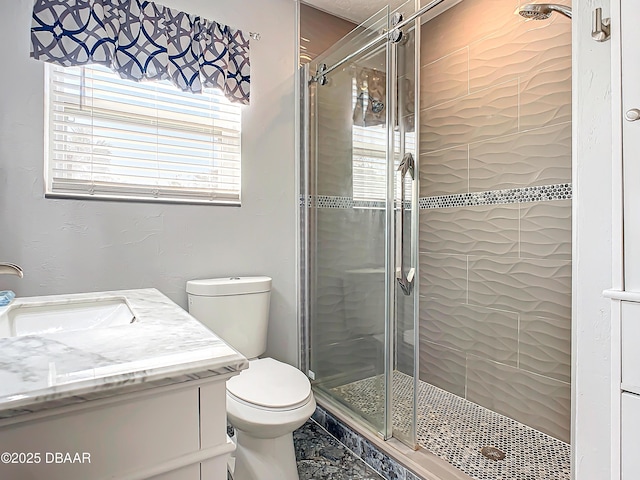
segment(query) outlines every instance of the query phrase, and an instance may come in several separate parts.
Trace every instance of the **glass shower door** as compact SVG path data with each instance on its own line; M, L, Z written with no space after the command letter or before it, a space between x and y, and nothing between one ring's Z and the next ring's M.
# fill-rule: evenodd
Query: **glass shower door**
M417 447L416 429L417 423L417 403L419 359L418 349L419 345L418 327L419 309L419 281L417 269L419 262L418 235L419 228L418 173L419 165L416 142L418 126L415 113L418 109L419 96L416 90L418 74L416 70L419 39L412 24L404 29L402 40L393 46L395 58L395 80L396 116L393 122L393 144L396 174L395 187L396 263L395 314L392 335L393 360L390 389L391 403L391 425L393 436L413 448ZM411 12L408 2L404 9L405 19Z
M312 63L311 73L349 59L327 75L309 84L308 117L309 123L307 180L306 236L308 320L308 369L318 398L359 419L384 438L396 435L408 444L415 445L414 381L415 359L413 354L414 320L414 294L410 285L412 253L410 245L413 165L410 119L405 107L415 98L406 90L408 97L398 90L399 77L407 78L406 70L398 71L399 48L414 48L411 42L394 43L383 40L373 44L372 40L389 31L389 12L385 8ZM394 411L392 405L397 399L409 407ZM405 288L400 287L397 277L403 280Z
M386 244L387 216L387 165L388 145L387 122L387 44L382 42L327 75L326 79L311 84L310 99L311 119L309 185L311 207L309 211L310 301L310 340L309 365L316 392L346 409L385 437L389 435L386 428L387 378L386 361L387 293L388 285ZM382 11L317 60L318 65L332 65L346 57L388 28L388 12Z

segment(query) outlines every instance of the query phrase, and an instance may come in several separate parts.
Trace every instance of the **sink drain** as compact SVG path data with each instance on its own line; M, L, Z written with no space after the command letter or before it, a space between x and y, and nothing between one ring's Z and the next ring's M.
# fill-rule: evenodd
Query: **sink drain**
M504 460L506 456L505 452L504 452L497 448L492 446L486 446L481 449L481 454L485 457L491 460L496 461Z

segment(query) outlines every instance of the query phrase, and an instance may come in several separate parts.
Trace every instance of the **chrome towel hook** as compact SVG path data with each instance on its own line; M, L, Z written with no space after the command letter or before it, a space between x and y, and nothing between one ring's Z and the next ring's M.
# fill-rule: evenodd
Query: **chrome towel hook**
M610 18L602 19L602 8L596 8L593 13L593 24L592 31L591 35L594 40L600 42L604 42L610 38Z

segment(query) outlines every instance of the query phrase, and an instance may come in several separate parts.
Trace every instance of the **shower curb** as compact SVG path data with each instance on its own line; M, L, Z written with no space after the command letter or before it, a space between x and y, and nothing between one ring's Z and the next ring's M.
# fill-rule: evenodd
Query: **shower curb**
M322 407L318 405L314 413L311 418L348 449L363 460L368 465L379 474L387 480L420 480L422 478L393 459L379 449L369 441L347 426Z
M357 427L358 422L347 415L341 414L339 408L335 414L328 410L332 405L331 400L316 392L317 408L311 419L317 423L346 448L359 457L376 472L387 480L475 480L442 458L421 447L415 450L408 447L395 438L384 441L373 432L366 429L361 430ZM355 426L349 422L356 422Z

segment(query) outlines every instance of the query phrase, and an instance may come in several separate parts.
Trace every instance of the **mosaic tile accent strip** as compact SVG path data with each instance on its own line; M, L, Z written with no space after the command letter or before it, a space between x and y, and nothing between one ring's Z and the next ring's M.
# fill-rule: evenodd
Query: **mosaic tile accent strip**
M385 201L370 201L356 200L351 197L339 196L331 196L323 195L311 196L301 196L300 201L300 206L303 207L306 205L310 208L346 209L357 208L374 208L381 209L385 208Z
M572 184L563 184L539 186L470 193L420 198L420 209L472 206L483 205L508 204L536 202L568 199L572 199Z
M506 417L429 384L420 381L418 395L418 439L421 446L477 480L535 480L545 478L557 480L570 480L570 445ZM380 388L375 386L380 380L375 376L332 389L335 393L364 414L375 415L375 411L367 412L375 403L370 400ZM396 371L393 377L394 409L393 416L394 428L407 428L403 419L408 418L410 410L410 396L413 381L411 377ZM481 449L486 446L496 447L507 454L503 461L490 460L481 455ZM349 434L340 433L340 427L333 426L327 418L333 418L325 411L325 422L330 433L337 431L346 439L342 442L350 448L349 443L359 443L353 432ZM322 420L322 413L313 417ZM367 456L363 454L362 458L368 463Z
M479 192L419 198L420 209L430 209L484 205L511 204L537 202L572 199L572 183L527 187ZM300 196L300 207L338 209L366 208L377 209L385 208L385 201L369 201L355 200L351 197L339 196L310 196ZM411 209L411 202L406 200L404 208Z

